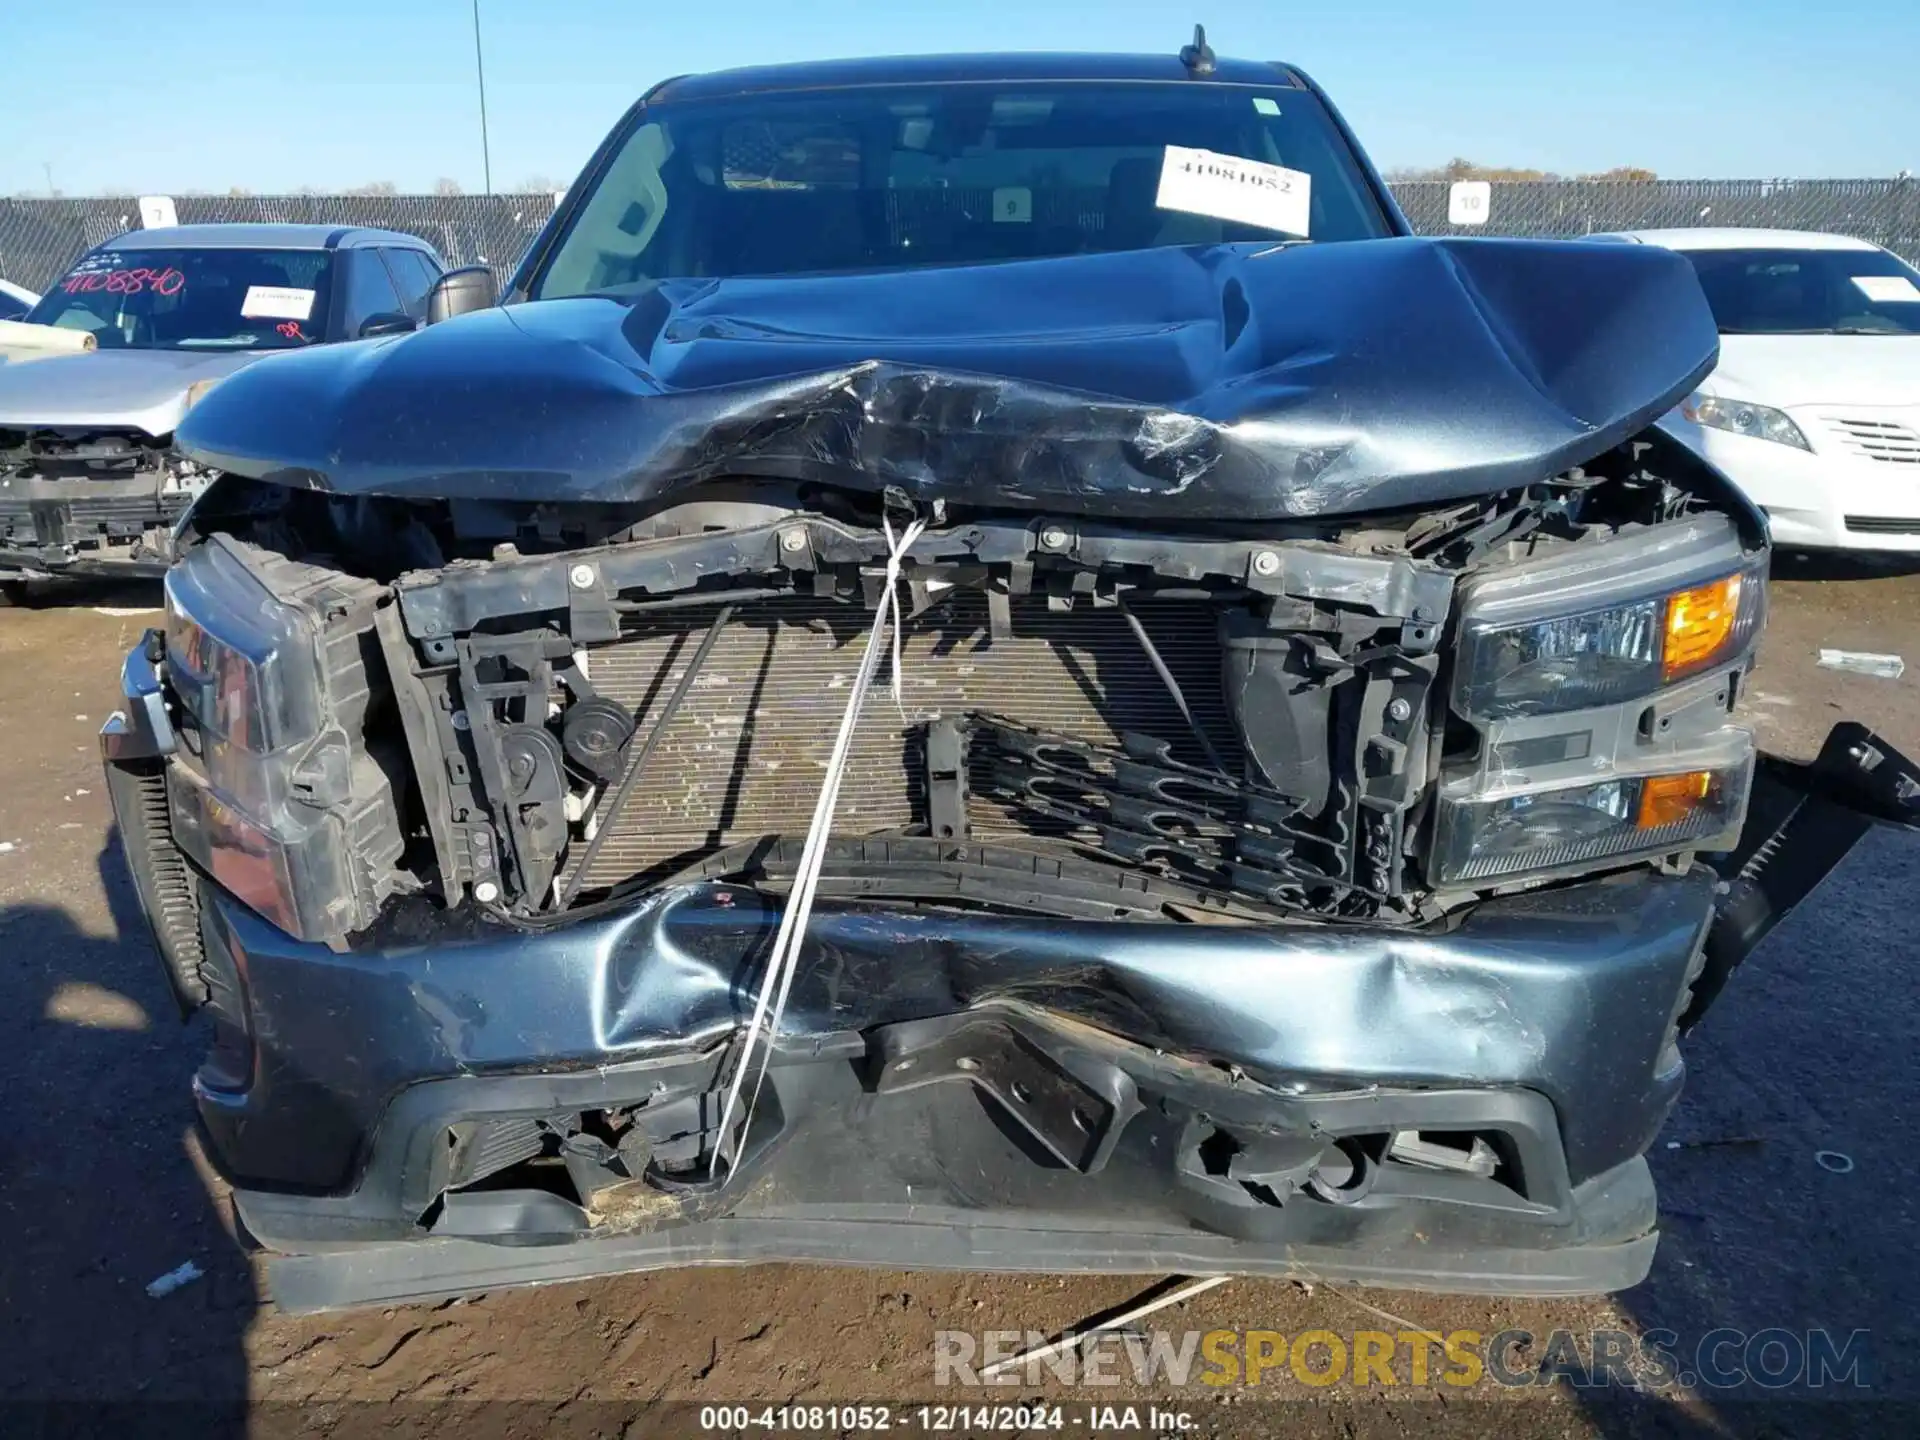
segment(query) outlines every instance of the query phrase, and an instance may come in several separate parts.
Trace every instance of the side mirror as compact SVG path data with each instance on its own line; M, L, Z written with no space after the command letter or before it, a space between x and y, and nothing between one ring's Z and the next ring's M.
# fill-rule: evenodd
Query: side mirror
M382 312L367 317L362 323L357 333L357 338L363 339L411 332L417 328L415 320L402 313L396 312Z
M483 265L453 269L442 274L429 290L427 298L427 324L431 325L464 314L492 307L499 301L497 285L491 270Z

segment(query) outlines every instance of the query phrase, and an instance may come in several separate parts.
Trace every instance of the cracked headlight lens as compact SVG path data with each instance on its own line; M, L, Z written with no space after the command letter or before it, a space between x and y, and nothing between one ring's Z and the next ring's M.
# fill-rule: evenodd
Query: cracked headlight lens
M1752 403L1696 393L1680 406L1683 417L1698 425L1744 436L1789 445L1809 451L1813 448L1795 422L1782 410Z

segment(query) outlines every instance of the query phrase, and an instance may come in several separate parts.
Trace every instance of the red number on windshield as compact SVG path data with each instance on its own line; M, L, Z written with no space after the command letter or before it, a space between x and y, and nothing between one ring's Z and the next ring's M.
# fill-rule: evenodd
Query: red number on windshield
M175 295L185 286L186 276L176 268L157 269L145 267L96 271L74 275L61 282L60 289L69 294L104 291L115 294L136 295L149 288L163 297Z

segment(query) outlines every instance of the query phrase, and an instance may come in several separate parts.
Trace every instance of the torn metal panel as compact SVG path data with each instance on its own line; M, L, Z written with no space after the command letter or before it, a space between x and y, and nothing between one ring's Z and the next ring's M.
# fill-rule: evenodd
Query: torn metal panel
M1394 1084L1516 1085L1539 1090L1561 1107L1570 1166L1577 1179L1639 1154L1678 1092L1682 1070L1671 1036L1672 998L1681 992L1707 915L1712 877L1703 871L1678 880L1649 873L1486 903L1448 934L1340 927L1171 926L889 910L823 898L815 912L786 1011L782 1044L804 1046L850 1032L1012 1002L1161 1050L1238 1067L1269 1080L1339 1087ZM220 943L245 953L255 1027L274 1036L243 1105L202 1107L220 1149L243 1172L277 1176L293 1164L311 1186L341 1184L352 1146L399 1087L434 1076L528 1068L562 1069L701 1050L735 1033L752 998L742 987L779 921L778 903L743 885L688 885L656 891L627 906L542 935L440 930L425 949L400 937L344 956L294 940L230 902L218 902ZM247 1112L284 1105L287 1085L328 1095L327 1123L291 1136L278 1127L247 1128ZM300 1056L301 1074L280 1075L277 1054ZM344 1033L368 1038L346 1049L323 1040ZM337 1122L346 1152L330 1150L327 1131Z
M292 354L227 380L186 417L178 442L195 460L246 476L341 493L486 500L652 501L722 475L778 476L971 504L1121 517L1272 520L1421 505L1526 485L1586 460L1637 432L1680 400L1716 363L1718 334L1688 264L1657 247L1403 238L1327 245L1170 247L1034 261L871 274L665 281L628 303L595 297L506 307L375 344ZM1228 294L1247 307L1244 325L1228 325Z

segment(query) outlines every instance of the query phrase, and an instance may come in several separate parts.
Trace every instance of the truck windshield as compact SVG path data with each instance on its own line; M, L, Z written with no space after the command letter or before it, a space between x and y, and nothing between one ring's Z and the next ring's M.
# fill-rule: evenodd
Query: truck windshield
M1722 334L1920 334L1920 274L1886 251L1849 249L1703 250L1688 253Z
M28 317L32 322L92 332L100 349L230 350L295 348L325 337L331 285L332 253L327 251L226 248L140 248L135 245L91 252L48 291Z
M536 297L633 292L662 279L840 272L1026 259L1227 241L1352 240L1393 233L1352 151L1312 91L1192 83L1080 83L1051 85L947 84L799 92L650 107L641 111L530 288Z

